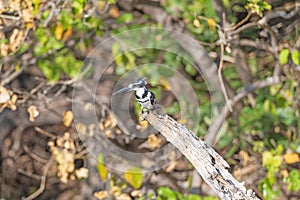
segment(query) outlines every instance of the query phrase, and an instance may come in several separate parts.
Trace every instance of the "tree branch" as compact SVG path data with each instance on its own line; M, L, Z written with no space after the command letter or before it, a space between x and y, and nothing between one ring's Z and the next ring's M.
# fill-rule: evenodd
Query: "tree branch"
M202 177L207 184L216 192L221 199L230 200L237 200L241 199L246 200L255 200L259 199L252 190L248 190L229 173L227 169L229 166L227 162L213 149L205 142L201 140L191 131L185 126L179 123L169 116L167 115L162 116L151 112L149 114L145 113L141 116L145 119L167 139L171 143L188 159Z
M274 76L269 77L264 80L261 81L257 81L250 85L245 88L231 99L230 101L232 108L237 103L249 93L257 89L261 89L272 85L278 84L280 82L279 75L277 74L272 75ZM229 113L229 109L227 105L225 105L216 120L211 124L207 134L206 137L205 141L209 144L213 146L216 143L217 139L216 135L222 126L224 121ZM275 69L276 69L280 66L279 62L275 65Z

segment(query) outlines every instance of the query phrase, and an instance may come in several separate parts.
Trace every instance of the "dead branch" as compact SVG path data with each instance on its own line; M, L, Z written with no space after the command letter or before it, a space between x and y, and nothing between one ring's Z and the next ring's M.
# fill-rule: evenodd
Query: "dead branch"
M226 102L226 104L228 107L231 113L233 110L229 101L229 100L226 90L222 75L222 71L224 62L223 58L224 54L224 44L222 43L220 43L220 49L221 47L220 54L220 60L218 70L218 76L220 83L222 91L223 94Z
M201 140L191 131L185 126L175 121L174 119L167 115L162 116L151 112L149 113L144 113L142 117L148 121L154 128L161 132L161 134L181 152L191 163L202 177L207 184L216 192L221 199L230 200L237 200L241 199L246 200L255 200L259 199L252 190L248 190L229 173L227 169L229 166L227 162L212 148L205 142Z
M34 199L40 195L45 190L46 184L46 179L48 172L49 169L53 160L53 157L51 157L48 161L44 169L44 171L40 179L41 179L40 186L37 190L25 198L23 199L26 200L30 200Z
M25 67L23 66L21 66L19 70L15 70L14 72L10 74L6 77L3 78L3 80L1 80L0 85L3 86L11 82L12 81L22 73Z

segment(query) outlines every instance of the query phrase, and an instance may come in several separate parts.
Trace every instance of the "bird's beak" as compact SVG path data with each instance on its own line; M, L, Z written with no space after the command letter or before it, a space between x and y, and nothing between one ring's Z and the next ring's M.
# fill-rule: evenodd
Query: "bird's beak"
M126 87L127 88L123 88L113 93L113 95L120 94L118 93L123 93L132 91L132 88Z

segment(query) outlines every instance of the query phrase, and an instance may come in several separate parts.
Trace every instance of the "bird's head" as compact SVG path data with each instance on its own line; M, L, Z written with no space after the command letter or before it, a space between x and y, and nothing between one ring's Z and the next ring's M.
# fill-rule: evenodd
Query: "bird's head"
M147 80L146 82L147 78L141 78L137 79L136 81L134 81L128 85L128 87L120 89L121 90L118 90L112 94L115 95L121 93L129 92L135 90L136 90L141 87L146 86L147 82Z

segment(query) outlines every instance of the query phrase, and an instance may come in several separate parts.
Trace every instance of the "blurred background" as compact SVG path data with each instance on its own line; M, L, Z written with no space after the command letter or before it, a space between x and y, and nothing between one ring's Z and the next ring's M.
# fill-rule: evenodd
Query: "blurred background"
M141 108L134 99L134 94L127 94L126 104L121 97L112 100L112 92L129 84L129 80L144 76L148 78L147 88L155 93L158 104L162 106L164 112L194 131L197 136L206 141L231 165L230 172L249 189L253 190L262 199L300 199L300 108L300 80L300 2L275 0L197 0L193 1L165 0L50 0L17 0L5 1L0 2L0 108L1 198L6 199L153 199L169 200L178 199L219 199L194 171L193 166L156 131L140 118ZM170 45L169 34L155 34L153 38L145 38L145 41L153 41L152 47L126 51L115 39L126 31L137 33L137 40L126 45L142 44L143 36L148 34L141 32L152 28L174 31L190 37L174 37L174 47L185 55L166 50ZM131 153L148 153L135 167L130 166L130 158L112 153L112 145ZM217 103L212 100L214 93L208 86L209 76L220 84L220 92L225 101ZM125 106L128 115L124 117L111 106L117 104ZM207 69L210 73L204 74L198 67ZM78 105L79 110L72 109L72 103ZM165 49L154 48L160 45L166 45ZM186 83L192 90L188 90L181 83ZM74 96L74 91L79 91L80 97ZM76 110L81 116L76 118ZM91 115L97 119L89 120ZM84 76L84 81L77 84ZM140 29L142 37L138 35Z

